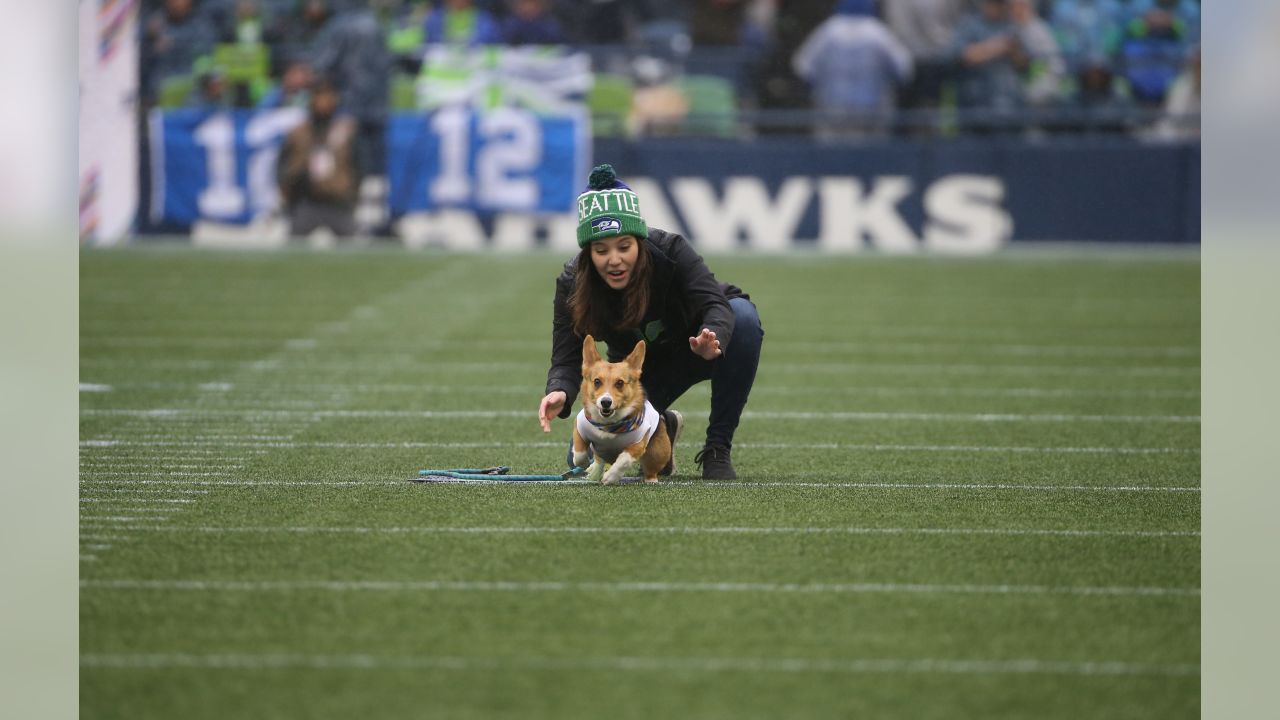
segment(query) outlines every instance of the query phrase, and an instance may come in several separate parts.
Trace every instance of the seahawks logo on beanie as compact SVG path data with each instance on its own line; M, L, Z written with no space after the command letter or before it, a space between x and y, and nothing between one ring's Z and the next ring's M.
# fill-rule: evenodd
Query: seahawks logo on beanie
M593 241L623 235L630 235L642 238L647 237L648 229L640 211L638 197L626 184L617 179L615 171L610 164L596 166L590 175L587 190L578 196L578 218L577 237L579 246L584 248Z

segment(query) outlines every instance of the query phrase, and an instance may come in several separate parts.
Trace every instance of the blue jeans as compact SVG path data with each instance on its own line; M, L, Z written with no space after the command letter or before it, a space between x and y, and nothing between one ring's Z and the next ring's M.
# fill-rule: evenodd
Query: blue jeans
M711 408L705 444L731 448L732 440L751 391L759 363L764 333L756 307L745 298L733 298L728 301L736 319L730 342L718 359L707 361L691 352L685 339L657 353L655 357L647 362L642 381L649 400L661 414L694 384L711 380ZM566 460L572 468L572 443Z

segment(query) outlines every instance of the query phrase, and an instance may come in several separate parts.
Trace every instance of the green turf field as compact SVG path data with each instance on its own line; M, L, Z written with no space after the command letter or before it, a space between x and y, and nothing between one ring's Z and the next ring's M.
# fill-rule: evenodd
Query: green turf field
M524 473L561 472L570 423L544 436L535 417L547 370L553 278L563 258L366 252L225 254L167 248L82 253L80 279L81 716L87 718L800 718L804 717L1005 718L1198 718L1200 699L1200 266L1195 256L1015 255L979 260L864 258L711 258L712 270L752 293L767 329L762 367L733 451L739 482L701 482L692 463L705 427L709 388L697 387L677 403L688 421L675 479L660 486L411 484L418 468L507 464Z

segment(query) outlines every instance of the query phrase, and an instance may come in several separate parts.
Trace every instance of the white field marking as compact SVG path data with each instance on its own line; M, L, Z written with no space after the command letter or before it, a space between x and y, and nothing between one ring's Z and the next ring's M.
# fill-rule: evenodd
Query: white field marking
M822 354L840 353L859 354L874 353L943 354L976 353L987 355L1034 356L1183 358L1200 356L1200 347L1196 345L1130 345L940 342L900 342L871 339L842 341L791 341L786 343L787 350L803 353ZM132 336L105 335L82 338L82 343L115 347L230 347L234 348L279 347L279 340L274 338L235 336ZM397 350L419 353L443 352L452 350L472 352L478 349L504 352L539 351L548 347L544 340L516 341L482 341L459 339L450 341L418 341L394 344ZM312 349L317 346L315 338L285 340L285 346L290 349ZM346 345L338 348L348 355L353 351L376 352L363 345L357 346Z
M224 486L245 487L271 487L275 486L292 487L307 487L314 486L325 487L388 486L404 486L408 481L407 476L395 479L373 479L353 481L333 481L303 480L295 481L273 480L170 480L161 479L151 480L125 479L81 479L80 486L104 484L136 486L159 485L168 486L172 485L210 487ZM567 481L576 484L587 484L585 481L581 482Z
M106 535L104 534L82 533L79 539L82 541L118 541L130 539L126 536L118 535Z
M154 514L165 515L180 512L184 509L180 507L126 507L110 506L110 512L125 513L133 515L142 514Z
M136 494L164 493L171 494L187 494L202 495L209 494L210 490L200 489L161 489L139 488L98 488L91 491L96 494L107 493L126 496Z
M209 382L205 383L201 383L197 387L198 390L206 392L228 392L234 389L235 386L231 383L227 382Z
M123 523L128 522L165 520L166 518L131 516L108 516L80 515L81 522L87 521L117 523Z
M110 384L79 383L79 392L86 393L103 393L110 392L114 389Z
M82 471L81 475L86 475L94 477L120 477L124 478L137 477L173 477L177 478L194 477L232 477L234 473L222 472L199 472L177 471L94 471Z
M163 466L159 469L174 471L193 470L244 470L244 464L196 463L170 463L157 460L140 462L113 460L103 461L82 461L78 464L81 470L119 469L120 470L141 468L145 469Z
M1200 589L1191 587L999 585L880 583L776 583L680 582L466 581L343 581L321 580L259 581L117 579L113 580L81 580L81 589L158 590L232 592L305 591L313 590L336 591L428 592L447 591L478 592L692 592L731 593L844 594L957 594L1200 597Z
M79 560L83 562L89 562L97 560L97 556L93 555L85 554L80 554Z
M1202 396L1198 390L1139 389L1126 388L1106 389L1022 387L1007 388L963 387L842 386L838 388L805 386L761 385L753 388L752 394L796 396L863 395L888 396L963 396L986 397L1106 397L1104 398L1197 399ZM438 385L434 384L318 383L314 384L278 384L242 387L257 398L268 399L285 396L289 393L303 394L309 397L321 393L333 395L354 393L375 394L379 393L410 394L475 394L479 392L529 396L529 385L508 385L504 386L469 384ZM121 387L156 387L162 389L187 389L191 385L180 383L140 383ZM696 386L690 393L698 393Z
M82 549L89 550L98 551L110 549L113 545L106 543L90 543L82 545Z
M139 503L178 504L186 504L195 503L195 500L187 499L158 498L144 497L133 497L124 496L112 498L81 498L80 503Z
M575 657L525 656L511 657L442 656L381 656L362 654L332 655L292 654L167 654L84 653L80 657L80 667L120 669L158 669L187 668L237 670L286 669L498 671L633 671L675 673L855 674L1017 675L1134 676L1199 677L1200 665L1171 663L1159 664L1116 661L1072 661L1033 659L859 658L806 658L585 656Z
M837 451L939 452L1023 453L1036 454L1188 454L1199 455L1199 448L1145 447L1085 447L930 445L885 444L807 443L737 443L735 447L750 449L830 450ZM228 441L217 443L196 443L197 448L212 445L223 447L272 448L297 449L301 448L320 449L473 449L490 448L513 449L563 448L568 446L563 442L419 442L412 441L375 443L361 442L293 442L252 443ZM147 441L115 440L117 445L139 447L187 447L193 444L183 441Z
M1124 376L1200 376L1200 366L1121 366L977 364L855 362L851 363L772 363L768 365L769 374L805 373L846 374L877 372L908 374L976 375L984 377L1005 374L1013 375ZM384 367L426 370L428 378L436 371L452 373L505 373L509 375L529 371L530 364L526 362L495 362L435 361L425 365L421 355L410 353L382 353L377 356L378 362ZM187 360L183 361L100 358L81 358L81 366L109 367L127 367L132 370L213 370L237 364L255 372L284 371L295 373L298 368L285 366L281 360L257 361L250 363L234 363L205 360ZM368 361L341 362L306 362L307 370L331 372L359 372L368 370ZM539 386L545 380L530 376L530 386Z
M597 534L710 535L921 535L988 536L1032 536L1098 538L1121 537L1153 538L1176 537L1201 537L1198 531L1079 530L1061 529L946 528L809 527L311 527L293 526L271 527L149 526L141 525L118 528L122 530L201 534L351 534L355 535L452 534L470 535L543 534L593 535Z
M936 490L1004 490L1019 491L1201 493L1199 486L1142 486L1034 485L1008 484L845 482L758 482L736 481L663 481L659 486L668 485L713 490L732 488L798 488L845 489ZM81 486L100 484L210 486L262 487L283 486L353 487L360 486L404 486L410 482L408 477L392 479L373 479L353 481L216 480L212 481L185 480L81 480ZM437 484L514 487L536 485L581 486L599 486L594 482L583 480L527 481L515 482L496 480L443 480L425 484ZM622 484L640 484L636 478L625 478Z
M880 412L805 412L745 411L743 418L830 421L904 421L1006 423L1031 422L1196 423L1200 422L1199 415L1084 415L1060 414L956 413ZM122 416L146 418L170 418L180 415L191 417L251 417L296 418L318 420L333 418L400 418L445 419L473 418L486 419L511 418L529 418L528 410L470 410L448 411L416 410L327 410L317 411L234 409L207 410L199 409L112 409L88 408L81 410L81 416ZM247 439L288 440L287 436L242 436ZM212 438L219 438L224 436L206 436Z
M1135 357L1178 358L1199 357L1201 348L1196 345L1170 345L1148 346L1080 344L924 342L892 342L860 340L844 341L785 341L786 351L804 353L864 353L871 351L880 354L895 352L932 355L939 354L952 355L970 353L1024 357L1057 356L1084 357Z

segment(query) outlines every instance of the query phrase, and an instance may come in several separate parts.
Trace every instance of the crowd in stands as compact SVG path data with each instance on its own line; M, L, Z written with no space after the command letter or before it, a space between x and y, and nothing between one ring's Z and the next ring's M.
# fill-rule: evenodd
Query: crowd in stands
M333 84L364 139L355 150L363 172L377 172L381 161L380 132L394 101L397 78L417 78L430 47L565 45L590 52L604 93L610 91L609 77L625 85L635 116L659 115L670 96L675 115L697 113L706 105L696 93L728 88L728 101L746 128L769 133L771 116L807 115L806 127L822 139L833 141L894 133L1073 131L1148 132L1172 139L1198 135L1200 1L1194 0L819 0L804 3L763 0L150 0L144 2L142 90L146 106L307 107L310 86L321 79ZM675 86L685 89L683 98L644 91Z

